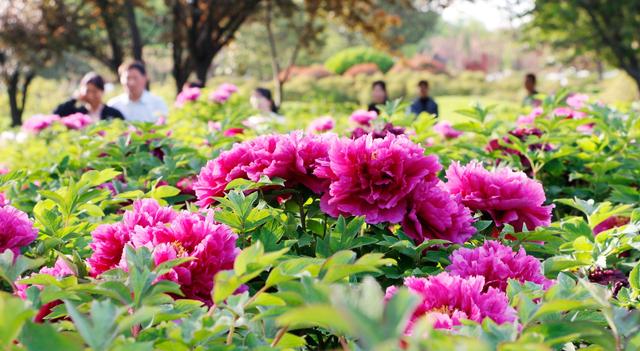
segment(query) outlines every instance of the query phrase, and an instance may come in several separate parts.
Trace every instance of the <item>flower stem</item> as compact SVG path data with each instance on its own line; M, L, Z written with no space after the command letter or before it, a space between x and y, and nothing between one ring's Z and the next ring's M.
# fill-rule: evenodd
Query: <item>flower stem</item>
M277 345L288 330L288 326L285 326L279 330L276 335L273 341L270 346L273 347L277 346Z

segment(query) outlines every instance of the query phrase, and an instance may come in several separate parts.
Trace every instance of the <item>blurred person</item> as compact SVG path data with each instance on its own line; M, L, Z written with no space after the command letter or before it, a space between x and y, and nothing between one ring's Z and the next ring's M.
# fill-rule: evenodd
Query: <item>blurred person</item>
M73 98L57 106L53 113L59 116L63 117L78 113L86 114L95 122L100 120L119 119L124 119L123 115L118 109L108 106L103 103L103 96L105 88L105 83L103 78L95 72L89 72L80 80L80 85Z
M127 121L157 122L166 118L168 114L168 109L166 103L159 97L151 93L146 89L148 82L148 78L144 64L138 61L133 61L120 66L118 70L120 77L120 81L124 88L124 93L109 100L108 105L118 109L122 112Z
M541 100L537 99L536 96L539 93L536 88L537 83L537 79L535 74L531 73L527 73L525 76L524 85L527 94L523 101L523 105L530 105L536 107L541 104Z
M380 115L380 111L376 105L384 105L388 100L388 96L385 82L381 80L373 81L371 88L371 94L372 102L368 106L368 111L374 111Z
M438 116L438 106L436 102L429 96L429 84L427 80L422 80L417 84L418 90L418 97L412 103L410 107L410 112L416 115L418 115L423 112L436 116Z
M258 114L250 117L244 121L244 125L257 131L258 132L263 132L267 130L269 125L277 124L281 124L285 121L284 117L278 114L278 107L273 99L271 91L265 88L257 87L253 92L250 98L250 104L254 109L258 110Z

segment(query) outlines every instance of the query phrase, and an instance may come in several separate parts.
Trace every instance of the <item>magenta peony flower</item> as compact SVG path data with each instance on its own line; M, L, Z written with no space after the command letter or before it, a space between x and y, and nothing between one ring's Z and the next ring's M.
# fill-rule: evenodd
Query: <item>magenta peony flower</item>
M506 291L509 279L515 279L522 283L529 281L541 285L546 289L554 283L543 276L540 262L535 257L527 255L523 247L515 253L511 247L502 245L499 241L488 240L481 246L473 249L465 248L461 248L453 252L450 257L451 264L445 269L452 274L463 277L478 276L483 276L485 281L485 288L491 287Z
M568 98L567 96L566 102L568 106L574 109L580 109L584 107L587 102L589 98L588 95L584 94L574 93L576 94L571 94Z
M191 102L197 101L201 93L200 88L196 87L187 87L178 94L174 103L174 106L179 107L183 107L186 103Z
M481 323L487 317L499 324L516 322L516 311L509 304L507 296L500 290L493 288L484 289L485 282L483 276L465 277L454 276L444 272L437 275L426 278L407 277L404 281L404 285L421 299L405 329L406 335L411 335L414 325L419 319L427 317L434 322L433 327L439 329L449 329L461 324L461 320L470 320ZM394 295L397 289L394 285L387 289L385 297L386 302Z
M406 212L410 193L423 181L434 180L441 167L436 156L425 156L422 148L405 137L389 134L381 139L374 139L370 134L354 140L344 138L331 140L327 160L321 161L314 174L330 181L329 190L321 197L321 209L333 217L340 215L366 216L366 222L374 224L384 222L400 223Z
M20 254L20 249L32 243L37 237L38 230L33 227L33 222L28 218L27 214L9 205L0 207L0 253L2 253L9 248L16 255Z
M533 126L535 123L535 119L543 114L544 111L543 111L542 107L534 107L528 115L524 116L519 116L516 123L521 128Z
M351 114L350 119L352 121L360 125L366 126L370 126L370 122L375 119L376 119L378 115L376 111L356 110Z
M238 91L238 87L236 85L229 83L222 83L222 84L218 86L217 90L229 92L227 93L231 94L235 93Z
M55 122L60 120L60 117L57 115L34 115L23 123L22 128L24 130L32 133L37 134L41 131L49 127Z
M74 113L74 114L61 118L61 123L71 130L79 130L84 128L92 123L91 117L85 114L81 113Z
M309 133L320 133L332 130L335 125L334 119L330 116L324 116L315 119L308 124L307 131Z
M38 274L47 274L59 279L76 274L60 256L56 261L53 267L43 267L39 270ZM30 284L24 284L16 283L17 290L16 295L23 299L27 298L26 294L26 290L30 287ZM33 276L35 274L31 274L29 277ZM37 284L39 288L43 288Z
M248 141L234 145L231 150L223 152L214 160L210 161L202 169L193 187L198 198L198 204L204 208L214 201L214 197L222 196L227 185L230 181L240 178L257 181L264 175L271 178L278 177L286 180L286 185L291 187L302 184L317 192L321 191L326 181L317 179L313 174L317 160L326 156L328 148L322 136L303 136L299 133L293 133L289 135L264 135Z
M557 108L553 110L553 115L557 117L565 117L569 119L580 119L585 117L588 115L584 112L580 111L576 111L569 107L557 107Z
M452 126L450 122L446 121L441 121L434 125L433 130L440 134L443 137L447 139L453 139L458 138L461 134L462 136L463 132L455 129Z
M108 270L116 267L121 261L125 245L130 239L130 232L131 228L127 228L121 223L103 224L98 226L91 234L93 239L90 245L93 252L91 257L86 260L91 268L90 272L93 276L97 276ZM130 213L125 211L125 214Z
M491 172L484 169L481 163L474 161L463 167L457 162L452 163L446 173L447 181L446 186L452 194L459 194L464 205L475 211L479 210L488 213L498 227L507 223L513 226L516 230L521 231L524 224L530 230L540 226L550 225L552 205L542 206L546 198L541 183L527 177L523 172L516 172L503 167Z
M209 96L209 100L214 102L217 103L222 104L226 102L231 96L232 95L230 92L223 90L218 89L218 90L213 91Z
M127 211L120 223L101 225L92 234L94 239L90 247L95 251L89 259L93 274L98 275L107 270L118 267L127 270L127 263L124 254L127 245L137 248L146 247L151 251L156 265L173 259L190 257L194 259L173 268L158 279L174 281L179 284L186 297L200 300L211 305L211 293L214 275L221 270L231 269L239 250L235 244L238 237L225 225L215 223L211 212L206 216L186 211L177 213L169 207L162 207L154 200L147 199L134 202L133 211Z
M630 222L630 218L621 216L611 216L606 219L598 224L593 228L593 232L596 236L602 232L613 228L620 227L626 225Z
M223 136L228 137L232 137L236 135L243 134L244 130L243 128L229 128L223 132Z
M420 183L413 191L409 203L409 209L402 222L403 231L418 244L428 239L442 239L461 244L471 237L476 231L472 224L474 220L469 209L462 205L459 195L453 196L439 186L437 181Z

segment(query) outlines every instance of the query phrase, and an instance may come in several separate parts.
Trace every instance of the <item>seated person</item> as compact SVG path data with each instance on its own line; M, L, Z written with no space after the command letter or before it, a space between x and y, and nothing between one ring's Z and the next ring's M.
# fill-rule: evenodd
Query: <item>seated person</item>
M168 109L166 103L159 97L151 93L146 89L148 81L145 66L140 62L136 61L124 64L119 67L120 81L126 92L109 100L108 105L120 110L127 121L157 122L160 118L166 118L168 114Z
M416 115L418 115L423 112L433 115L438 116L438 106L436 102L429 96L429 83L425 80L421 80L418 84L418 93L419 97L414 100L410 107L410 112Z
M61 104L55 109L53 113L62 117L78 113L82 113L90 116L95 123L100 120L117 119L124 119L123 114L117 109L104 105L102 99L104 92L104 81L102 77L94 72L89 72L81 80L79 90L73 95L77 96Z
M380 114L380 111L377 105L385 105L388 100L388 96L385 81L379 80L372 83L372 88L371 92L372 102L368 106L368 111L374 111L378 114Z

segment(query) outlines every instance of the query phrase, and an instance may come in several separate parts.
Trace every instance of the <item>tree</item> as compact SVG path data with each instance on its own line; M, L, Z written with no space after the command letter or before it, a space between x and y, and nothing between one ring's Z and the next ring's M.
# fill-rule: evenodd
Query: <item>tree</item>
M537 0L533 9L526 14L532 16L532 20L528 26L528 33L531 38L539 42L546 42L558 47L569 47L575 50L576 55L591 53L600 57L612 65L623 70L633 79L640 91L640 24L640 0L615 1L601 0L571 0L565 1Z
M170 9L172 19L171 32L171 40L173 59L173 74L178 92L194 71L197 78L202 84L206 83L208 70L214 57L232 40L237 30L251 14L255 11L260 0L245 0L241 1L229 0L214 1L210 0L166 0L166 4Z
M10 108L11 126L17 126L21 124L30 84L38 72L54 62L59 55L67 34L65 24L67 18L55 9L62 5L58 0L49 1L41 0L26 0L22 1L13 0L0 3L0 74L3 84L6 85Z

